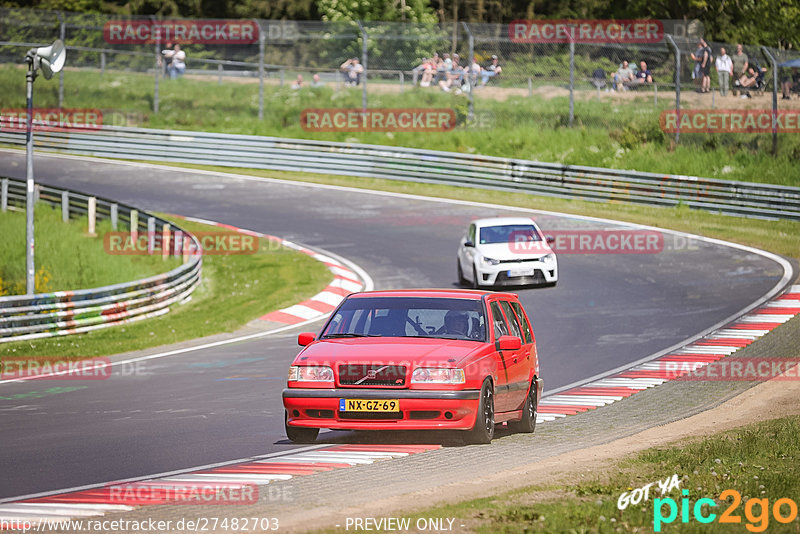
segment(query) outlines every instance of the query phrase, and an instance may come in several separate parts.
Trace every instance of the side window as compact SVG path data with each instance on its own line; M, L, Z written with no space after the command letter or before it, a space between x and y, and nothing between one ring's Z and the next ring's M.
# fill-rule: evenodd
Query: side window
M518 318L521 325L524 336L524 340L525 344L533 342L533 336L528 322L526 319L525 314L519 302L512 302L511 305L516 313Z
M470 241L474 244L476 243L475 239L476 235L476 229L475 224L470 224L468 231L467 238Z
M511 308L509 302L505 301L501 301L500 303L503 310L508 321L509 326L511 335L518 337L521 339L523 338L517 318Z
M508 335L508 329L504 318L501 311L499 303L495 301L491 303L490 307L491 307L493 325L495 340L504 335Z

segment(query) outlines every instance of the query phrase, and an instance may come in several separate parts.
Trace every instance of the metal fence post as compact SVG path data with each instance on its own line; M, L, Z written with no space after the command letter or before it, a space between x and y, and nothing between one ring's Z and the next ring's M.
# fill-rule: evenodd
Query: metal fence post
M469 81L469 90L468 118L471 119L474 117L474 85L472 77L472 66L474 55L474 38L472 33L469 28L467 23L462 21L463 27L468 37L468 47L467 70L468 73L467 78Z
M264 64L265 42L265 36L261 24L259 24L259 63L258 67L259 71L259 104L258 119L263 121L264 111Z
M96 235L96 197L89 197L88 202L87 208L88 214L88 235Z
M365 114L368 106L367 87L367 74L368 52L368 45L367 41L368 37L366 30L359 19L358 24L361 31L362 37L362 64L363 68L362 91L362 110Z
M136 243L138 239L138 210L131 210L129 214L130 220L129 227L131 238L131 243Z
M173 256L178 257L181 255L183 246L183 238L184 234L180 231L176 231L174 234L173 243L174 243L173 250Z
M159 37L156 41L155 46L155 71L154 90L153 109L156 114L159 112L159 83L161 67L160 62L160 33ZM155 24L155 17L151 17L151 19Z
M0 209L2 212L6 212L8 207L8 179L4 177L0 183Z
M170 231L171 227L170 224L164 224L162 227L162 260L167 260L169 256L170 248Z
M569 126L572 127L574 119L574 62L575 46L573 34L571 32L569 45L570 57L569 69L570 67L569 90Z
M676 100L676 125L675 140L676 146L679 142L680 136L680 124L681 120L680 107L680 84L681 62L681 56L679 48L671 35L667 34L665 36L672 48L675 56L675 78Z
M64 89L64 71L62 68L59 74L59 83L58 102L58 106L60 110L63 107ZM60 38L62 42L66 43L65 32L65 23L63 18L63 14L60 10L57 14L60 22Z
M69 222L70 209L69 204L69 191L64 190L66 191L62 191L61 200L62 222Z
M778 102L778 86L779 82L778 69L778 64L776 59L766 46L761 46L762 50L769 60L772 66L773 74L772 109L772 151L773 155L777 154L778 146L777 114Z
M110 206L110 218L113 231L118 229L118 204L113 202Z
M103 76L105 72L106 64L106 54L103 50L100 55L100 60L101 76Z

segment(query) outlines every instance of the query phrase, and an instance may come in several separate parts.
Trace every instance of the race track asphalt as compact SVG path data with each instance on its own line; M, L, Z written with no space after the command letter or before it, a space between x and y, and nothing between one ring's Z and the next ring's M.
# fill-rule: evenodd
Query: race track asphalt
M148 361L145 374L90 381L64 380L32 381L0 385L0 433L2 440L0 499L146 475L290 449L284 434L280 392L285 382L285 369L297 351L295 330L260 339ZM36 181L119 200L146 209L209 219L278 236L339 254L363 267L374 279L376 288L423 287L456 287L455 249L469 221L479 217L521 214L510 210L251 179L38 154L35 161ZM560 280L556 288L516 289L535 327L546 391L565 386L663 350L718 323L767 293L782 278L782 267L763 256L725 246L664 234L661 252L636 254L559 254ZM614 229L614 225L569 216L532 214L545 232ZM1 152L0 176L25 178L24 153ZM347 432L322 434L327 439L348 440ZM51 388L81 388L67 391Z

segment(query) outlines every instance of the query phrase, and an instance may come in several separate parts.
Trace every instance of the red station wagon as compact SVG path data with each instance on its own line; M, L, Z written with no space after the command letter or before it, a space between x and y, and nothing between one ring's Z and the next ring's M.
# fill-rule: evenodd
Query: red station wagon
M296 442L315 441L320 428L370 430L408 430L439 429L464 430L467 442L488 443L493 439L495 424L506 421L513 431L534 432L538 401L542 393L535 339L528 317L515 294L472 290L417 289L362 292L348 296L332 314L319 335L304 333L299 335L298 342L303 348L289 368L288 386L283 392L287 437Z

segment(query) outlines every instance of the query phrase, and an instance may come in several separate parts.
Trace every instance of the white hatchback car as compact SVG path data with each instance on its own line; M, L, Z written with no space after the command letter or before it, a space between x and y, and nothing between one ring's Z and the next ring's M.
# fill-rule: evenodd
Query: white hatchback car
M553 239L544 235L532 219L520 217L500 217L475 220L470 224L466 233L461 240L457 255L457 270L459 283L474 287L520 285L556 285L558 278L557 258L550 246Z

